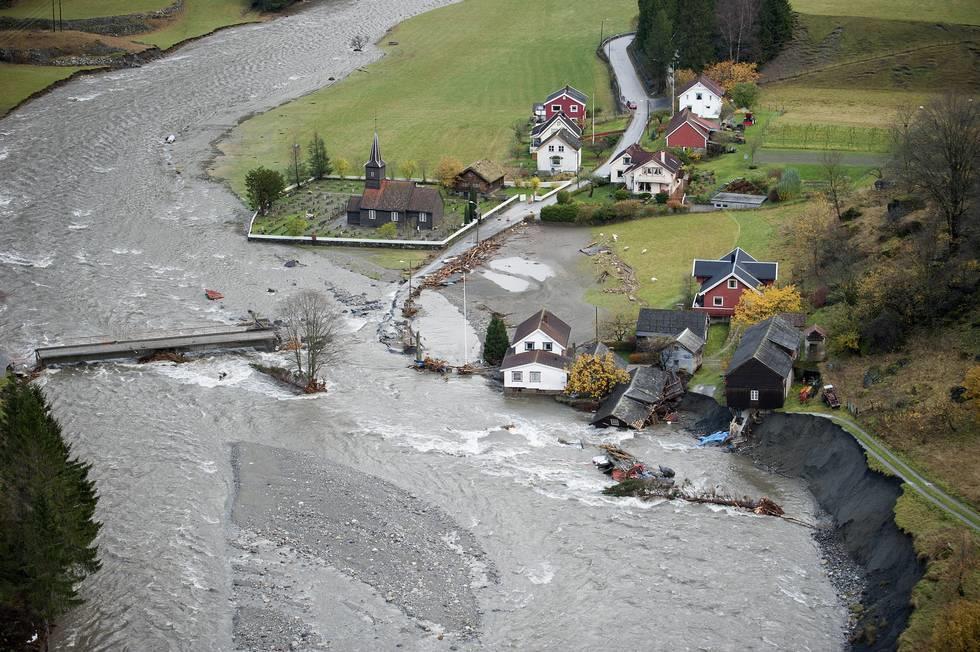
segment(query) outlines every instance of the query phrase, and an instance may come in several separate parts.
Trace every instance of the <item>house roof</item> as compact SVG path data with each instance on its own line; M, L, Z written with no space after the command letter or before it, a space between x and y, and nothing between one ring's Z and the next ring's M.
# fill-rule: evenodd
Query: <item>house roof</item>
M380 188L376 189L366 188L360 199L359 209L368 210L425 212L434 213L441 209L443 202L441 195L437 189L425 186L419 186L410 181L398 181L385 179L381 183Z
M461 172L459 176L469 171L473 172L485 181L489 183L502 179L505 175L505 171L500 165L493 161L485 159L482 159L473 163Z
M591 423L595 425L605 421L610 417L614 417L635 428L641 427L649 415L652 407L662 399L663 390L668 378L668 373L658 367L644 366L631 371L629 381L616 386L610 395L602 402Z
M710 134L721 129L720 124L714 121L700 117L695 114L688 108L684 108L673 116L669 122L665 131L665 135L669 136L683 125L688 124L700 135L706 140L710 138Z
M580 138L582 130L575 121L570 119L563 113L556 113L546 121L538 124L533 127L531 133L532 137L540 135L553 126L557 122L561 122L563 126Z
M351 196L348 200L346 210L349 212L359 212L360 210L362 196Z
M691 276L704 279L698 294L703 294L731 276L735 276L749 287L756 288L764 283L776 281L778 274L778 264L774 262L759 262L739 247L717 260L694 259Z
M566 94L584 105L587 101L587 96L580 91L568 85L563 88L558 90L548 95L545 101L545 104L554 100Z
M813 334L819 335L819 338L814 339L825 339L827 336L827 331L819 325L813 325L806 327L803 331L803 337L810 339Z
M781 377L786 377L792 369L794 357L800 341L800 332L783 319L777 316L763 321L746 329L730 362L726 375L736 370L750 360L756 360Z
M571 327L548 310L542 309L517 326L512 342L517 343L535 331L540 330L564 347L567 347L570 334Z
M631 160L631 165L635 164L637 161L646 162L655 154L644 149L638 144L634 143L618 153L616 155L613 160L615 161L621 159L624 155L629 155Z
M574 362L569 358L556 353L538 349L531 351L516 352L511 346L501 365L501 369L505 370L530 364L538 364L558 369L564 369Z
M649 156L641 161L634 160L627 172L637 169L650 163L656 163L669 171L675 175L679 172L683 164L676 156L664 150L660 150L652 153L646 152Z
M684 330L688 330L701 339L706 341L708 329L708 316L703 312L644 308L638 314L636 329L636 335L642 337L655 336L659 335L672 337L681 334Z
M795 328L802 330L806 324L806 315L801 312L782 312L777 315Z
M700 76L687 84L677 91L677 96L679 96L691 89L699 83L718 96L722 98L725 94L724 88L719 84L710 78L704 75L700 75Z
M744 204L754 206L760 206L768 199L765 195L757 195L738 193L720 192L711 197L711 202L722 202Z
M611 351L605 344L600 341L592 341L575 347L574 352L575 357L582 355L589 355L605 357L607 353L611 353ZM621 357L613 355L613 360L617 366L624 369L628 366Z
M675 341L681 346L690 352L695 354L702 350L705 345L705 340L695 334L690 329L686 329L675 337Z
M572 133L566 129L562 128L554 133L542 142L539 146L539 148L543 147L551 141L557 138L561 140L576 150L581 150L581 140Z

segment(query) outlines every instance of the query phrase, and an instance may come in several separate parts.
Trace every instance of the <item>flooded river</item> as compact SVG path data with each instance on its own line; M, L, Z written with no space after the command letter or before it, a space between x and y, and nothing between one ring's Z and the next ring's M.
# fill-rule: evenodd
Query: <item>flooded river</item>
M702 506L606 499L599 494L606 478L590 467L591 450L559 444L557 439L599 441L583 416L548 401L506 400L479 378L445 380L418 374L376 342L380 311L351 326L346 357L328 371L329 393L312 399L293 397L248 366L263 355L206 356L186 365L107 364L50 371L40 379L78 454L92 461L100 495L102 570L82 586L87 603L70 614L56 631L56 648L87 650L229 650L240 622L230 542L236 535L231 513L236 491L231 445L244 442L311 454L385 480L436 507L470 532L495 570L493 580L473 588L481 616L479 635L459 645L485 649L591 649L612 645L644 649L839 649L844 618L807 529L786 522ZM225 31L142 68L84 77L0 120L0 348L26 358L35 346L70 338L232 322L250 311L274 315L276 300L297 288L341 288L369 299L388 299L395 288L343 270L316 252L247 244L242 235L247 212L228 191L201 178L211 142L243 116L311 90L367 61L371 53L352 59L346 45L355 31L378 37L397 20L444 3L433 0L324 3L287 19ZM739 494L770 496L799 518L813 520L813 501L798 483L764 473L722 451L695 449L688 434L666 428L645 432L624 444L641 458L668 465L700 487L722 486ZM332 649L392 649L397 642L409 649L446 649L427 632L310 608L306 625L328 641L353 628L353 636ZM219 288L227 298L218 304L205 301L203 288ZM344 589L370 597L371 587L359 582ZM305 266L285 268L282 261L298 257ZM161 142L169 132L179 137L172 147ZM435 299L441 315L455 309ZM511 260L495 272L515 272ZM631 436L609 432L612 441Z

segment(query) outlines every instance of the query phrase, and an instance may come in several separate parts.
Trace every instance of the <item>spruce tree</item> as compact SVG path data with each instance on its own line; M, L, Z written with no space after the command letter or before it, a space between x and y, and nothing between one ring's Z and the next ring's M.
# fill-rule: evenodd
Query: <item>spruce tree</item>
M308 159L307 164L310 175L316 179L321 179L332 172L332 166L328 155L326 149L324 141L315 131L308 147Z
M693 69L698 72L702 71L715 57L713 42L716 23L715 0L684 0L677 3L674 20L677 30L677 47L680 67Z
M506 327L500 316L494 315L489 324L486 332L484 348L484 360L491 365L497 365L501 363L509 347L509 341L506 330Z
M70 447L63 439L60 426L51 414L41 390L35 386L11 381L0 391L0 612L16 615L23 622L10 624L11 632L24 627L23 621L29 621L42 637L46 638L51 622L81 601L76 590L78 583L100 567L94 542L101 525L93 519L97 498L94 482L88 479L89 465L71 457Z
M763 0L759 13L759 24L758 28L759 44L762 56L762 61L768 61L775 57L792 37L794 24L792 11L789 0Z

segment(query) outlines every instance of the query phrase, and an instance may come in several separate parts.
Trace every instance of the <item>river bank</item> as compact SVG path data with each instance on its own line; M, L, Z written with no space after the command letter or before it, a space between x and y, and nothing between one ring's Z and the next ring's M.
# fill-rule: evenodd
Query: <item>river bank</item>
M896 502L901 495L901 480L869 469L864 451L851 435L829 420L808 415L771 413L753 427L747 443L738 451L773 473L802 479L830 520L831 528L817 530L814 535L830 563L830 576L842 601L853 604L858 591L860 608L850 608L853 620L850 635L851 650L889 650L895 648L912 612L911 600L912 590L925 571L913 548L912 536L897 527L894 511ZM727 428L731 414L709 397L688 393L681 407L693 416L695 429L707 431ZM844 551L853 566L840 556ZM861 577L856 577L852 567L859 569Z

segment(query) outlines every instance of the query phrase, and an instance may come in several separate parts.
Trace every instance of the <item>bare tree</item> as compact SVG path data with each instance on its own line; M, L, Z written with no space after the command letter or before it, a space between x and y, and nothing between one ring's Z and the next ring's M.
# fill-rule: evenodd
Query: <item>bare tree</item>
M977 188L980 177L980 105L967 95L954 95L950 94L933 102L911 115L906 112L903 122L895 128L895 154L894 163L897 175L910 191L923 193L933 202L944 222L950 241L950 254L956 254L963 233L964 217L977 195Z
M363 48L368 42L368 38L363 35L356 35L351 38L350 43L350 47L356 52L360 52Z
M324 365L334 359L337 354L337 345L340 335L341 318L332 303L323 292L304 290L287 299L283 304L283 314L290 346L294 354L295 372L306 384L306 391L310 393L323 390L323 384L319 377L319 373Z
M725 0L716 5L716 21L719 32L724 43L728 50L728 59L739 63L744 46L747 51L755 47L757 19L760 8L761 0Z
M604 321L602 325L602 333L607 339L619 342L624 342L634 329L636 324L636 318L628 312L620 311Z
M851 181L842 163L842 156L840 152L826 151L822 158L822 165L823 177L827 184L826 195L836 214L839 221L842 213L841 207L851 189Z

